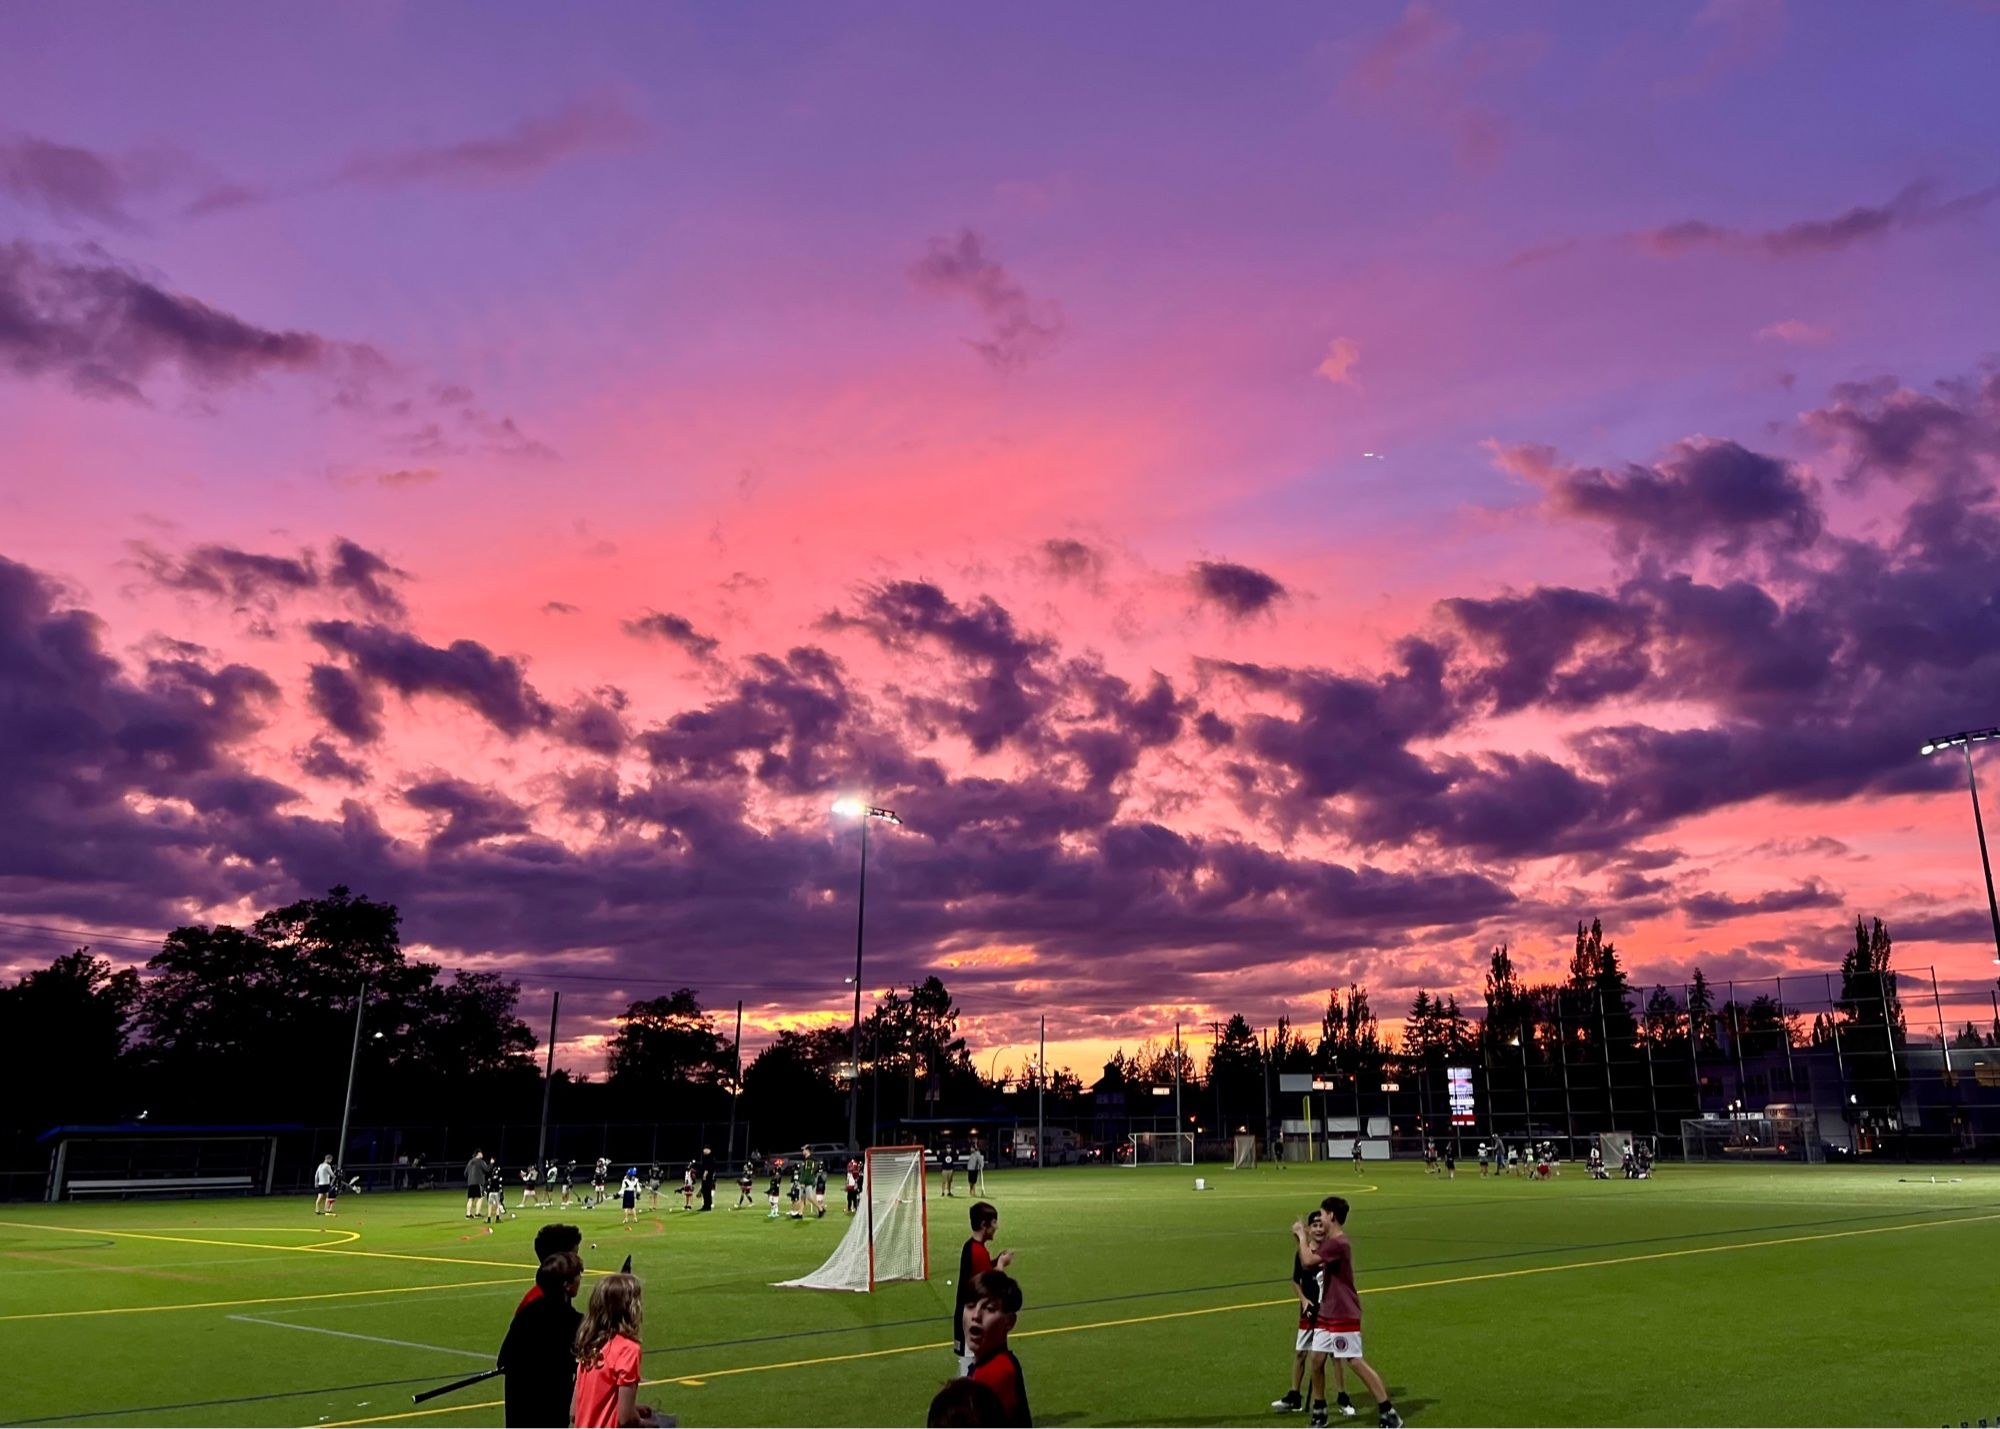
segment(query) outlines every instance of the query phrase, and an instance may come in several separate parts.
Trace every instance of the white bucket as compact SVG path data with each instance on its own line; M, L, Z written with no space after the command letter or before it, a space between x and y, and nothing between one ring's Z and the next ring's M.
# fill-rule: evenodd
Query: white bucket
M1207 1187L1205 1178L1201 1177L1196 1177L1193 1188L1197 1191L1206 1191Z

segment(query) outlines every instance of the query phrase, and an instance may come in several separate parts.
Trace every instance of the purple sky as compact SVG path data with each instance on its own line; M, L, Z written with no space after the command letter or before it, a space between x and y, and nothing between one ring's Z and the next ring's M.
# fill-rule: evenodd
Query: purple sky
M943 971L997 1049L1043 1008L1073 1061L1216 1012L1311 1015L1332 980L1364 979L1394 1011L1421 985L1473 997L1486 949L1504 939L1538 975L1558 966L1565 926L1599 914L1643 978L1829 967L1856 913L1888 918L1907 967L1935 965L1958 1015L1985 1006L1992 959L1963 785L1914 751L1928 734L2000 721L2000 389L1994 375L2000 193L1991 5L1701 5L1317 6L867 7L49 6L0 11L0 925L17 971L65 945L22 924L153 937L182 920L240 917L338 880L403 904L412 941L452 964L513 966L538 1000L560 970L591 1016L684 979L769 1028L840 1015L856 845L826 805L861 789L909 821L872 843L870 985Z

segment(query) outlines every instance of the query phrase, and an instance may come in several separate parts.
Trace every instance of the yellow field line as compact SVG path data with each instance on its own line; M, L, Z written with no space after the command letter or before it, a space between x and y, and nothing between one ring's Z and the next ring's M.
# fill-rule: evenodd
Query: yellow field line
M1658 1260L1680 1258L1942 1226L2000 1220L1999 1213L1768 1239L1523 1268L1375 1287L1361 1294L1382 1294ZM677 1385L755 1373L795 1369L940 1350L948 1346L940 1342L677 1375L642 1381L643 1386ZM1107 1329L1296 1304L1296 1296L1016 1332L1011 1338L1022 1339ZM502 1407L504 1400L403 1412L317 1425L314 1429L340 1429Z
M396 1287L247 1298L212 1302L184 1303L9 1314L0 1315L0 1322L26 1321L209 1309L315 1301L357 1297L412 1294L481 1286L518 1285L518 1277L430 1285Z

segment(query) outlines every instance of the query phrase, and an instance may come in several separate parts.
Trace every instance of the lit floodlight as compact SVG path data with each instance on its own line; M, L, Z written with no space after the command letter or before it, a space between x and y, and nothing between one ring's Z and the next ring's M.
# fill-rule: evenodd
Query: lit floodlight
M832 806L832 812L843 817L857 818L862 815L866 807L863 801L857 797L846 796L836 800Z

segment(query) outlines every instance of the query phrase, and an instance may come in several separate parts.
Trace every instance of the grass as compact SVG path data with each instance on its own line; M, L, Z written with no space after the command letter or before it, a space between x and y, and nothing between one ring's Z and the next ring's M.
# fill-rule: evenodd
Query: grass
M1289 1368L1288 1221L1328 1191L1349 1195L1369 1351L1411 1424L1946 1424L2000 1412L1985 1298L2000 1251L2000 1171L1889 1168L1666 1167L1654 1181L1591 1183L1575 1169L1554 1184L1426 1177L1418 1165L1200 1171L1215 1189L1197 1195L1187 1169L1001 1171L989 1190L1029 1301L1015 1336L1039 1424L1267 1424ZM486 1234L461 1218L463 1200L446 1192L344 1198L337 1221L314 1219L307 1199L0 1207L0 1423L132 1425L499 1424L497 1380L410 1413L413 1391L485 1368L528 1278L535 1211ZM769 1288L818 1264L846 1229L844 1214L802 1224L729 1209L731 1185L708 1216L660 1208L626 1231L615 1208L583 1213L587 1265L612 1270L629 1251L647 1287L647 1397L691 1425L922 1424L929 1397L950 1371L945 1325L967 1200L931 1202L933 1280L856 1296Z

